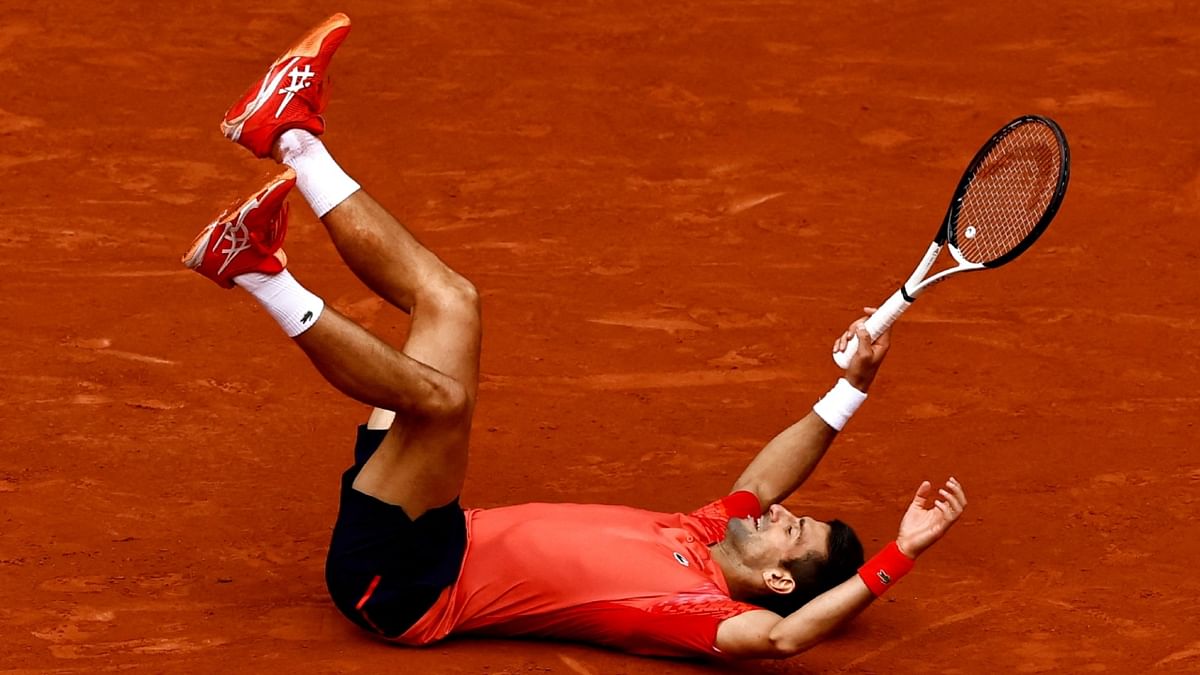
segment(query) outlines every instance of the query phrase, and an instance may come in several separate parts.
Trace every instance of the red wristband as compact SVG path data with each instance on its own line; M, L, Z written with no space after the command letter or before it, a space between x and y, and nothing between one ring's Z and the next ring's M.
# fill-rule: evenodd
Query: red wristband
M880 596L889 588L911 571L914 565L914 560L901 552L894 540L858 569L858 575L876 597Z

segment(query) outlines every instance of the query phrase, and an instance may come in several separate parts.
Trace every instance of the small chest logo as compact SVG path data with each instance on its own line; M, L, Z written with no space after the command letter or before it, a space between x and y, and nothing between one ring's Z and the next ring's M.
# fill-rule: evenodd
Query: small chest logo
M680 564L685 567L690 567L690 562L681 553L677 552L673 552L673 556L676 561Z

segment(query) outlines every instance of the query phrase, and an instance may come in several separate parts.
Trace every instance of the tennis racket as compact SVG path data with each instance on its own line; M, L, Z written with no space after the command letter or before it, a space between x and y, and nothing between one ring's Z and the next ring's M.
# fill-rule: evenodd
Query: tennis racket
M998 267L1015 259L1035 242L1056 215L1068 186L1070 157L1066 138L1057 123L1045 117L1029 115L1017 118L995 133L976 154L958 183L944 220L923 258L907 281L865 321L865 328L873 341L896 321L922 292L956 274ZM956 265L926 278L943 248L948 250ZM839 367L846 368L859 344L854 337L843 351L833 353Z

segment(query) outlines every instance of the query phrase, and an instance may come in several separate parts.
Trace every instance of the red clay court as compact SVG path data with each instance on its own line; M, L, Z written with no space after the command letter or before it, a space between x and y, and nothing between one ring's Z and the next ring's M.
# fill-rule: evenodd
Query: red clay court
M0 24L3 320L0 332L0 672L615 673L1193 672L1200 668L1197 406L1197 222L1200 217L1200 9L1192 2L646 2L532 2L20 3L6 1ZM644 659L568 644L458 639L421 651L378 644L339 616L326 598L321 571L342 470L365 411L327 386L245 292L222 293L177 263L196 230L271 170L219 135L224 108L303 29L339 9L356 22L335 63L327 142L344 167L485 295L483 382L465 504L485 507L524 501L596 501L684 511L722 494L760 445L804 412L837 376L828 345L862 305L881 301L908 273L931 236L962 168L991 132L1020 113L1041 113L1059 120L1073 145L1073 179L1060 216L1036 246L1010 268L953 281L924 298L897 326L892 353L865 407L790 508L855 524L870 553L893 536L902 508L921 479L959 476L971 497L966 517L905 582L833 640L787 663L713 666ZM295 276L337 308L396 341L406 322L352 278L298 196L288 248Z

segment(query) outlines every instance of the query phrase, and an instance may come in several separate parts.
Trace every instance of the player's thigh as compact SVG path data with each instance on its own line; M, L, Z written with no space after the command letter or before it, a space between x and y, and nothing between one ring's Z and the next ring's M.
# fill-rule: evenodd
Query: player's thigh
M463 280L463 284L434 290L414 311L409 334L401 350L408 356L458 381L467 392L466 409L450 417L433 418L399 410L379 448L364 465L354 483L354 488L387 503L401 506L414 520L427 510L445 505L459 495L466 475L468 444L477 388L481 339L481 326L478 299L473 286Z
M448 504L460 494L466 476L470 420L469 412L462 419L430 421L399 414L377 449L363 465L353 483L353 488L385 503L400 506L413 519L419 518L425 511Z

